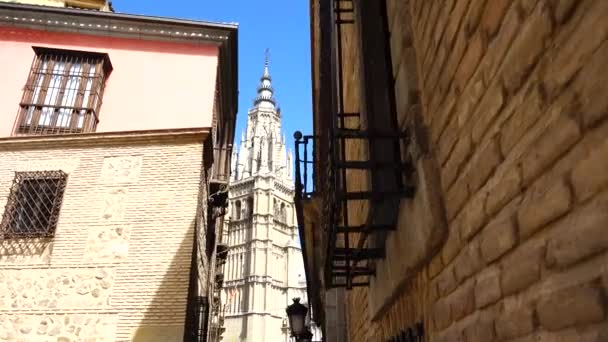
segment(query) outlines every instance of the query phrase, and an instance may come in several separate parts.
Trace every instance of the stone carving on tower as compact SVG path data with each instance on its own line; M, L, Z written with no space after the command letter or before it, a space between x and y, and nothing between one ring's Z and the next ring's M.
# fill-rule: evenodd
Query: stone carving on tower
M306 302L306 286L304 269L300 246L294 205L293 160L292 152L286 148L286 139L281 130L281 111L274 96L269 66L269 57L267 49L264 67L252 108L248 112L246 128L233 150L227 221L228 228L223 238L228 244L228 255L224 270L225 279L223 297L226 329L222 337L222 341L274 342L284 342L289 340L289 330L285 310L295 296Z

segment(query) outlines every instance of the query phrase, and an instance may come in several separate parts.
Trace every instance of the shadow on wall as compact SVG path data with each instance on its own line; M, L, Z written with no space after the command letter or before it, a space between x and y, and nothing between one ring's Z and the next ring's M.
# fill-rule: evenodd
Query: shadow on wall
M40 238L17 238L15 239L5 239L0 242L0 263L13 263L18 264L22 261L27 261L31 262L33 260L45 263L49 263L53 244L52 239Z
M182 241L173 255L170 265L155 293L154 297L150 302L138 328L136 328L132 336L132 342L179 342L184 341L184 329L186 317L191 260L193 248L194 222L188 227L190 231ZM163 245L164 241L157 241L158 245ZM146 287L140 290L145 291Z

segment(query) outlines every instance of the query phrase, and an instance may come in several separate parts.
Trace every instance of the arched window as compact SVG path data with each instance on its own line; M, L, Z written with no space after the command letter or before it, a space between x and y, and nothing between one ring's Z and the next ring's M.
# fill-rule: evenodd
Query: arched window
M280 219L282 222L286 222L286 208L284 203L281 203L280 208Z
M246 215L250 218L253 217L254 209L254 201L252 197L249 197L247 200L247 205L248 215Z
M277 199L273 199L273 216L274 214L275 218L278 218L279 214L279 210L277 201L275 200Z
M241 218L241 204L240 200L237 200L235 203L235 218L236 220L240 220Z
M242 252L239 257L239 263L240 261L239 270L239 278L243 278L244 274L244 265Z

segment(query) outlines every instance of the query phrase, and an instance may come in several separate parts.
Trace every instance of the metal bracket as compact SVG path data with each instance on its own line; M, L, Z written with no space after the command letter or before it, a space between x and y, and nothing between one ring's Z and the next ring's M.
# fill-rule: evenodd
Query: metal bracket
M210 195L208 199L208 205L212 210L212 214L213 218L216 218L225 215L228 205L228 195L229 195L227 186L223 186L216 192Z

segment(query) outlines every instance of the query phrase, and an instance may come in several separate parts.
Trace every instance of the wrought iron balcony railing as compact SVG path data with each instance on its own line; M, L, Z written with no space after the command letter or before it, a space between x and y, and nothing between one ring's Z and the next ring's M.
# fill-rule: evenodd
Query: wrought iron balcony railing
M315 172L315 162L314 145L315 137L312 135L304 135L299 131L294 132L295 144L295 153L296 157L295 170L295 186L297 195L302 199L309 199L315 192L315 183L314 178Z
M367 36L362 37L367 43L384 37L386 31L378 29L386 26L386 9L374 2L359 4L377 11L373 17L356 16L354 4L351 0L331 0L331 16L327 16L321 24L328 39L332 40L321 53L327 55L324 63L330 63L325 84L331 85L321 90L324 101L320 100L324 115L313 136L304 136L296 131L296 206L299 221L303 218L300 200L314 197L322 199L320 221L323 228L326 253L324 260L325 286L351 288L357 286L367 286L375 272L375 260L385 256L385 239L389 231L397 228L397 215L401 199L413 197L415 190L411 182L413 170L412 162L401 151L410 144L409 132L399 128L396 118L394 89L386 89L384 83L371 88L368 83L360 85L366 98L360 102L364 113L350 112L347 108L357 107L345 103L344 63L349 63L343 56L343 41L351 30L344 30L342 26L351 25L358 19L364 21ZM363 67L391 78L390 56L384 51L360 51ZM384 66L369 61L387 60Z

